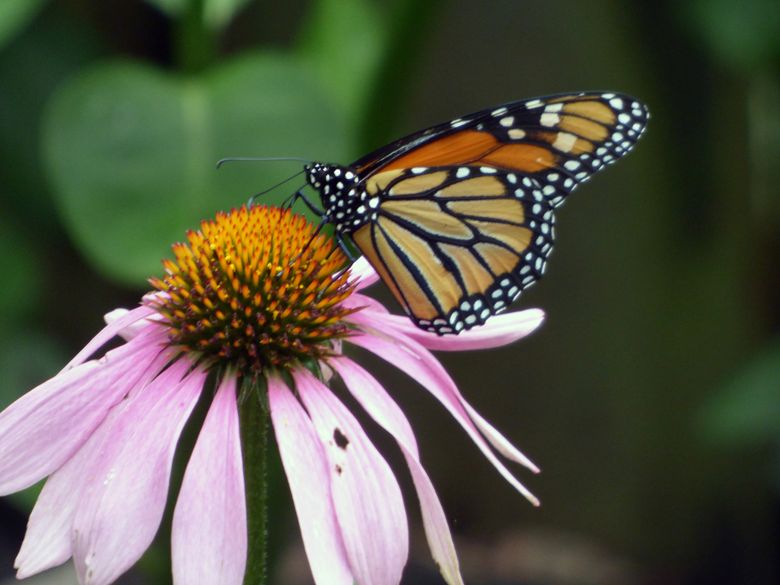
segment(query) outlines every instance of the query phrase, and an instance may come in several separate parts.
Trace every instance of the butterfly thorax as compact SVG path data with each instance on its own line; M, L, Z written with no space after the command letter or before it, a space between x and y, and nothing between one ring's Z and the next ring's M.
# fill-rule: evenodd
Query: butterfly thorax
M337 232L344 234L353 232L376 217L376 198L371 199L361 184L357 173L349 168L334 164L314 163L305 167L308 182L319 194L324 212L323 219L333 225Z

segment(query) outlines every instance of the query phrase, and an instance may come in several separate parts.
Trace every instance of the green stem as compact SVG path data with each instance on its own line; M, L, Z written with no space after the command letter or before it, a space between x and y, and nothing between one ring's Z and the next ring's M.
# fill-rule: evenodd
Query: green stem
M213 30L209 28L205 18L205 8L206 0L189 0L183 13L177 24L176 37L176 58L179 68L186 73L195 73L203 70L209 66L216 56L216 38Z
M264 585L267 581L268 551L268 464L269 414L264 380L244 382L240 395L240 423L247 510L247 525L248 539L247 562L244 585Z

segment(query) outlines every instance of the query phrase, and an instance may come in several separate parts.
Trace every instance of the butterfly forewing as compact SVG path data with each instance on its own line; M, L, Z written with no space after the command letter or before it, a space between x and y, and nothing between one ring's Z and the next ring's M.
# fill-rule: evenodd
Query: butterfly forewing
M648 116L645 106L630 96L613 93L582 93L573 95L561 95L515 102L475 113L409 136L371 154L353 164L365 177L388 170L443 165L485 165L525 174L536 181L556 205L580 183L588 180L592 174L611 164L630 151L645 129Z

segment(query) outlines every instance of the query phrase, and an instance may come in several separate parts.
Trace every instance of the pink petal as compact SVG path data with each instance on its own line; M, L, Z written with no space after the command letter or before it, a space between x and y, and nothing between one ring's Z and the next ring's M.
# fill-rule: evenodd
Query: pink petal
M139 320L156 313L152 308L143 305L129 311L123 316L110 322L63 368L63 372L68 370L82 363L100 348L114 337L121 331Z
M112 582L136 562L152 541L159 525L167 498L172 460L180 433L199 397L206 375L199 368L187 374L191 364L183 357L173 364L132 399L128 407L107 438L108 452L98 463L82 494L73 521L73 558L80 581L86 585L104 585Z
M459 334L440 336L417 327L405 316L386 314L378 316L358 312L350 316L350 320L358 324L376 327L378 322L384 323L412 338L428 349L444 351L458 351L495 348L512 343L528 335L541 325L545 316L541 309L528 309L494 316L485 324Z
M408 466L419 498L424 526L431 553L445 580L450 585L463 585L463 580L460 571L457 555L444 511L432 483L420 462L415 439L410 425L402 411L377 380L357 364L346 358L332 359L330 363L341 376L349 390L375 421L395 438L402 450Z
M368 350L397 367L419 383L439 400L462 426L485 456L508 482L534 505L539 505L539 500L524 487L495 455L487 442L474 423L463 405L465 401L447 372L428 350L414 340L400 336L392 341L385 339L384 335L375 329L369 333L358 334L348 337L349 341Z
M524 466L535 473L539 473L540 469L525 455L520 451L490 423L465 400L461 396L461 402L468 413L472 420L494 448L502 455L508 459Z
M186 469L174 514L172 529L172 565L175 585L242 585L247 557L247 519L236 394L236 377L228 374L223 380L213 400Z
M364 257L360 257L350 266L351 280L356 283L356 290L361 290L373 284L379 280L379 277L374 269Z
M290 487L302 535L304 546L316 585L352 585L354 581L336 518L332 499L327 459L310 419L300 404L283 382L272 377L268 382L269 401L274 430L281 458Z
M401 490L389 466L370 441L357 421L329 389L306 370L297 370L294 375L297 390L310 415L329 462L330 482L333 500L347 555L357 583L375 585L398 585L408 556L408 527Z
M151 321L158 322L165 321L160 313L155 313L145 318L137 320L121 330L117 331L116 335L127 341L135 337L147 329ZM104 315L104 321L109 325L120 319L124 318L130 311L124 308L117 308Z
M361 311L372 311L372 313L378 313L389 316L390 314L386 307L376 300L371 297L358 293L353 293L342 302L341 305L346 308L361 309ZM408 318L404 319L408 322Z
M106 415L109 409L123 398L141 379L160 350L161 328L155 326L154 333L141 336L109 352L98 361L89 361L57 375L21 397L0 414L0 495L11 493L32 485L61 466L85 441Z
M84 486L101 460L117 450L120 445L106 442L116 423L124 414L131 402L128 398L115 405L83 446L65 464L52 474L46 482L31 513L25 537L15 563L17 578L22 579L63 563L72 555L71 542L71 529L79 495L84 490ZM151 380L170 359L169 351L162 351L127 396L131 398Z

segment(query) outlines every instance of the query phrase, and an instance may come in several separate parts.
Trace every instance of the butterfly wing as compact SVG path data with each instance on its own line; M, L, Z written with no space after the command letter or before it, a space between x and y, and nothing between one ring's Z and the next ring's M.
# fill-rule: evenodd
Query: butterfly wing
M505 309L522 291L542 276L553 241L553 211L575 187L631 150L645 129L648 116L645 106L630 96L613 93L579 93L514 102L459 118L405 137L352 164L370 196L379 198L377 218L350 234L354 242L379 273L417 326L440 334L455 333L482 323L493 314Z
M631 150L646 128L648 113L644 104L625 94L588 92L570 95L564 94L509 103L499 107L474 113L405 137L351 164L365 180L377 173L406 168L451 165L482 165L521 173L538 181L545 196L556 206L578 185L606 166L612 164Z
M485 167L469 169L458 166L441 166L421 170L394 170L377 174L367 187L371 195L380 194L381 200L376 220L365 225L352 234L353 241L379 273L417 326L441 334L456 333L482 323L490 316L505 309L522 290L537 280L544 271L546 258L552 248L554 218L551 204L536 190L524 186L520 175Z

